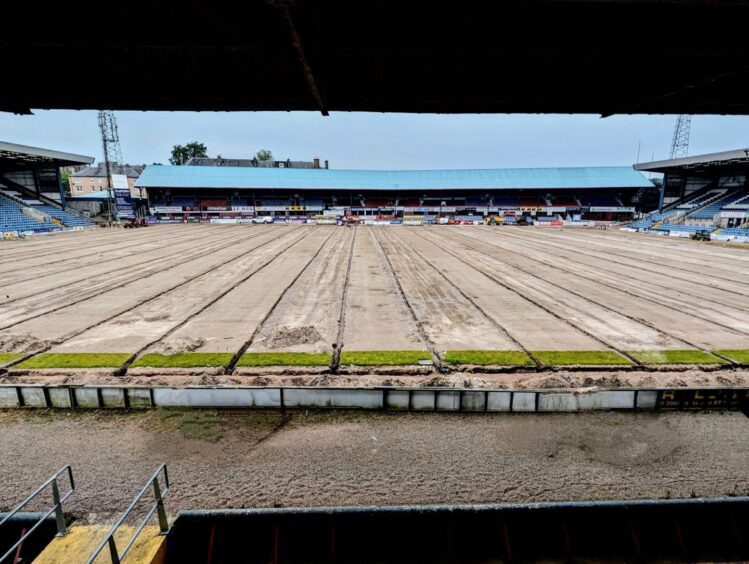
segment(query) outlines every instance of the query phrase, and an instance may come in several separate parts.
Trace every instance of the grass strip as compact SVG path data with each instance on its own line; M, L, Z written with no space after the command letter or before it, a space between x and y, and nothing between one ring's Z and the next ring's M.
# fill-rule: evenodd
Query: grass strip
M503 351L481 350L456 350L454 351L447 351L443 357L444 361L450 364L475 365L516 366L527 366L535 364L523 351Z
M16 366L19 368L38 369L53 368L113 368L121 366L131 355L128 353L45 353L30 358Z
M721 350L715 350L714 352L721 355L726 357L737 363L749 365L749 349L725 349Z
M571 365L590 366L623 365L631 365L630 361L618 353L613 351L532 351L532 354L542 363L549 366L567 366Z
M24 355L21 353L0 353L0 365L2 365L10 362L19 358Z
M341 352L340 364L345 365L380 366L386 365L390 366L401 365L418 365L420 360L432 360L431 354L427 351L344 351Z
M698 350L693 350L686 349L682 350L667 350L645 351L632 351L627 353L643 364L705 365L708 364L728 364L725 360L708 353Z
M275 353L244 353L235 366L255 367L270 366L326 366L330 363L331 357L328 353L279 352Z
M218 367L227 365L231 360L233 356L231 353L208 353L182 352L168 355L153 353L146 354L136 360L131 366L134 367L147 367L168 368L173 367L180 368L203 367Z

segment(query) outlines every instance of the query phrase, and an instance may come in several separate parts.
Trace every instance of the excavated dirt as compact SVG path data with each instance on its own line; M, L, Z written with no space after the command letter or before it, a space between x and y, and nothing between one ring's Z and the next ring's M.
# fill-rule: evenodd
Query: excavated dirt
M270 334L266 341L266 346L270 349L279 349L302 344L313 344L322 340L323 338L316 328L311 326L304 326L302 327L276 327Z
M41 340L30 334L17 335L11 334L7 334L5 335L0 335L0 352L14 352L16 353L29 352L43 348L48 344L45 341Z
M674 372L629 371L625 372L597 371L574 372L568 371L508 373L498 374L475 374L464 372L437 374L428 367L403 368L367 367L348 368L332 375L327 367L311 368L289 367L239 368L234 375L223 375L220 368L180 369L162 369L134 368L125 376L115 376L111 370L92 371L80 369L57 373L53 371L29 371L0 375L0 384L60 384L92 385L97 384L120 385L185 386L206 385L206 376L211 376L210 385L263 386L360 387L389 386L424 387L461 387L481 389L531 389L598 388L715 387L749 387L749 369L730 369L707 371L696 369Z
M171 484L165 507L171 516L183 509L426 503L526 502L748 495L749 419L739 413L608 413L565 415L494 415L334 412L219 412L185 411L112 412L22 411L0 412L0 475L0 511L9 508L65 463L73 465L77 490L65 505L66 510L86 522L108 521L125 507L160 463L167 462Z

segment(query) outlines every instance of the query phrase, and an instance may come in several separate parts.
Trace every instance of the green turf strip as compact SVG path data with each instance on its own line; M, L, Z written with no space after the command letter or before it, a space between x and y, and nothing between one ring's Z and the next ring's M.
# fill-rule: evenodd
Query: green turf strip
M719 350L713 351L716 353L726 357L737 363L741 364L745 364L749 365L749 349L745 349L741 350L732 349L730 350Z
M278 353L246 353L237 361L237 366L255 367L266 366L327 366L331 359L329 354L325 353L280 352Z
M681 364L694 365L717 364L728 364L725 360L715 356L699 350L658 350L656 351L627 351L630 355L642 364Z
M431 360L431 354L427 351L342 351L340 360L340 364L345 365L361 365L372 366L395 365L414 365L418 364L420 360Z
M104 367L108 368L121 366L131 355L127 353L45 353L33 357L23 362L16 366L18 368L41 369L48 368L95 368Z
M24 355L21 354L23 353L0 353L0 365L2 365L17 359Z
M530 351L541 363L550 366L577 365L586 366L619 365L630 365L631 363L628 359L613 351Z
M450 364L479 365L514 366L524 366L533 365L532 361L526 354L521 351L460 350L456 351L447 351L443 357L444 361Z
M179 368L202 367L218 367L228 365L234 355L230 353L206 353L184 352L167 355L152 353L146 354L136 360L131 366L134 367L151 367L164 368L175 367Z

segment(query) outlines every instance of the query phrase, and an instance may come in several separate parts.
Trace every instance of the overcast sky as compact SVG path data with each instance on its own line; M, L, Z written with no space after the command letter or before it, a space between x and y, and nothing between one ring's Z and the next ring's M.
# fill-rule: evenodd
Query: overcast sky
M132 164L160 162L167 164L172 145L196 140L206 143L210 156L247 158L260 149L270 149L276 159L310 160L314 157L329 159L332 168L387 169L475 168L632 165L636 160L640 142L640 161L668 158L675 116L617 116L604 119L588 115L467 115L335 113L328 117L309 112L216 113L166 112L117 112L123 159ZM89 155L102 159L95 111L37 111L31 117L0 113L0 140ZM690 154L749 147L749 117L694 116L692 123Z

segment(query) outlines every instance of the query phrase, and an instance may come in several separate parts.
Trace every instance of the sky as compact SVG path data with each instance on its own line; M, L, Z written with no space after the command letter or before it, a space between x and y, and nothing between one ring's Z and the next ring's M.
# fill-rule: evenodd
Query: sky
M123 157L130 164L168 163L171 146L196 140L205 143L210 157L248 158L261 149L270 149L276 159L311 160L315 157L329 160L332 169L429 169L629 165L638 162L668 158L676 116L614 116L603 119L592 115L447 115L425 114L333 113L328 118L312 112L116 112ZM31 117L0 113L0 140L88 155L100 160L102 153L95 111L35 111ZM749 117L696 116L692 119L690 155L749 147Z

